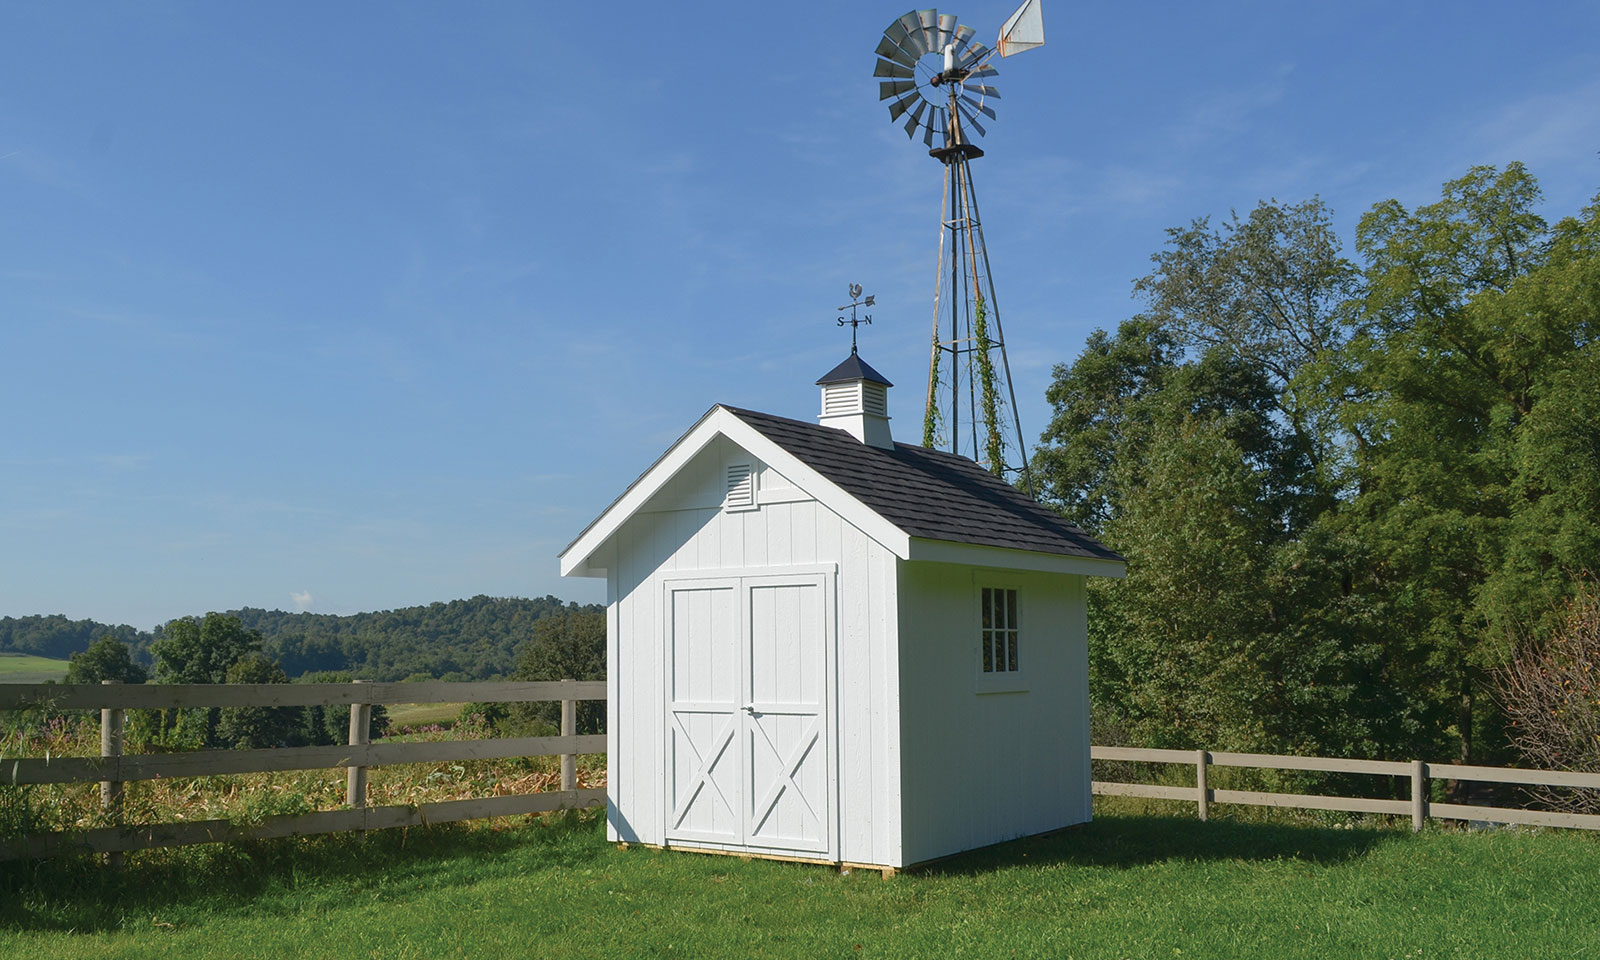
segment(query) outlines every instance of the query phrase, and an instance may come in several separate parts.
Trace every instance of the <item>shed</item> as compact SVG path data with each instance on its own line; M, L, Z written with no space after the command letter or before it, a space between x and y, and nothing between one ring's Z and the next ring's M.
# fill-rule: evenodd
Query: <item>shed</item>
M1091 815L1085 577L1123 575L1123 558L967 458L891 440L887 410L888 381L853 353L822 380L821 422L813 423L716 404L560 554L561 573L607 580L608 837L614 841L878 867L898 867L1087 821Z

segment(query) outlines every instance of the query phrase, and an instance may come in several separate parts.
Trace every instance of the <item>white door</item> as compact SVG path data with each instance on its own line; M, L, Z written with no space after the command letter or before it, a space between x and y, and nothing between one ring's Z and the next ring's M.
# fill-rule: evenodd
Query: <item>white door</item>
M835 783L829 719L832 620L829 599L831 576L809 574L675 581L667 583L668 653L667 701L668 839L791 853L827 855L832 851Z

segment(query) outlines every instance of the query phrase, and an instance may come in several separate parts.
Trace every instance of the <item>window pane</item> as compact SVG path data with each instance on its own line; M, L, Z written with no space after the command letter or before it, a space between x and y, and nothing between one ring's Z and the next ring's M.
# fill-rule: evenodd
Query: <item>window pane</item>
M982 591L982 625L983 629L987 630L994 627L992 612L994 605L993 589L985 588Z
M993 672L994 668L994 662L992 646L993 636L991 632L986 630L982 635L982 648L983 672Z
M1014 631L1010 633L1008 647L1008 670L1013 672L1018 669L1017 654L1017 647L1018 635Z
M1004 592L1007 605L1006 627L1014 630L1018 628L1017 613L1017 590L1008 590Z

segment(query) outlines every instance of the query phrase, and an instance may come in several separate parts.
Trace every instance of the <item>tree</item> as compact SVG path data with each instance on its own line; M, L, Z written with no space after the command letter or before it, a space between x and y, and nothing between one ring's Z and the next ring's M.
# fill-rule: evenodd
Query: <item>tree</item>
M187 617L171 621L163 628L161 637L151 646L156 661L154 675L158 683L225 683L228 671L242 657L260 652L263 640L259 632L245 629L239 618L212 612L203 618Z
M1600 773L1600 593L1591 585L1557 611L1558 625L1546 638L1531 638L1497 675L1499 699L1512 723L1512 741L1528 763L1538 768ZM1538 788L1543 800L1574 812L1600 813L1600 791Z
M107 633L81 653L75 653L70 656L65 682L87 684L111 680L123 683L144 683L148 676L145 668L133 661L127 644Z
M534 623L532 636L519 654L514 678L520 680L605 680L606 615L603 611L575 610L544 616ZM580 701L577 706L577 732L583 735L604 732L606 704L602 701ZM559 722L559 704L551 702L518 705L515 715L523 718Z
M298 745L305 724L303 707L235 707L221 709L216 728L217 745L242 749ZM259 653L248 653L228 667L226 682L232 684L279 684L288 682L288 678L278 665Z
M246 657L259 656L262 640L260 633L246 630L238 618L213 612L203 618L185 617L166 624L151 649L156 661L154 676L157 683L184 683L207 684L228 682L229 670ZM155 738L172 746L195 747L220 745L219 730L222 714L218 708L160 711Z

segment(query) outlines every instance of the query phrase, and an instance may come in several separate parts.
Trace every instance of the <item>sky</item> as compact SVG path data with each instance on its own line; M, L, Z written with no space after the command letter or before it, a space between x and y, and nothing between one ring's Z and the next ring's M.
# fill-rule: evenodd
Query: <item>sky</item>
M916 439L936 265L942 167L878 103L872 48L903 7L873 4L193 3L9 4L0 10L0 617L55 613L147 628L175 617L246 606L347 614L485 594L603 600L603 582L559 578L556 554L714 402L811 419L818 405L814 381L849 352L835 312L853 281L877 298L860 353L887 377L898 437ZM1072 3L1044 0L1045 47L998 63L999 113L973 166L1023 428L1031 443L1047 423L1050 369L1141 308L1130 291L1173 226L1318 195L1331 206L1348 254L1358 216L1381 199L1423 205L1472 165L1522 161L1541 180L1547 217L1576 214L1600 189L1600 3ZM1014 3L973 0L951 11L990 42Z

